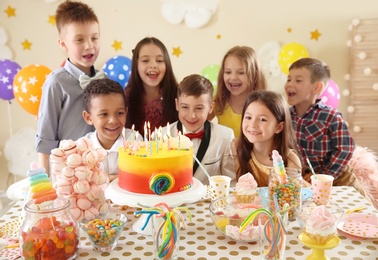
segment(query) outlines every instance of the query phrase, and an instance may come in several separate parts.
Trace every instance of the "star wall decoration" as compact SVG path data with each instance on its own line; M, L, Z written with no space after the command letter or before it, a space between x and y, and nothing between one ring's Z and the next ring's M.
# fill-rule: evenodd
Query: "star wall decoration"
M288 27L287 30L288 33L291 33L292 32L292 28L290 27Z
M313 39L317 41L318 41L318 39L321 35L318 30L317 28L315 31L310 32L311 34L311 38L309 39Z
M221 39L222 35L221 34L217 34L216 38L219 39Z
M16 16L15 12L16 10L16 8L12 8L11 6L7 6L9 7L5 10L3 11L7 14L8 18L14 16Z
M115 51L117 51L121 49L123 49L122 46L122 41L120 41L114 40L114 44L113 42L112 47L113 47Z
M25 41L21 43L23 47L23 50L31 50L31 46L32 44L33 43L29 42L26 38Z
M49 15L48 22L49 23L54 26L56 25L55 15Z
M173 51L172 55L174 55L178 57L183 53L181 50L180 46L176 47L177 48L173 47Z

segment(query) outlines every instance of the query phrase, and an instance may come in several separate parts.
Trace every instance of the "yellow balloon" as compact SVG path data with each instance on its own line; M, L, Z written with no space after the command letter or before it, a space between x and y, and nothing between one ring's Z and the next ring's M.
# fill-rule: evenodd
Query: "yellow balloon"
M33 64L35 65L30 65L19 70L14 79L13 84L13 91L15 98L22 108L27 112L33 115L37 116L38 114L39 106L42 93L42 87L45 80L48 74L52 71L47 67L43 65Z
M288 75L291 64L300 59L303 58L309 57L309 54L307 50L303 45L296 43L289 43L281 47L279 54L278 61L278 62L281 69L286 75Z

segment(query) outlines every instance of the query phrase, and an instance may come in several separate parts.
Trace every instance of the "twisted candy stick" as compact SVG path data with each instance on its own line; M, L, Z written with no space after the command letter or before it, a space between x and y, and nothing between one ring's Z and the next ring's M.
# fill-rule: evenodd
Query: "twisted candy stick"
M286 173L284 164L281 156L276 149L272 151L272 156L274 169L276 174L279 174L282 178L286 177Z
M169 259L172 254L178 238L178 231L176 227L179 221L183 224L183 228L186 229L185 219L180 211L186 211L189 217L189 220L192 221L192 216L190 212L187 208L183 207L178 207L171 209L166 203L162 202L157 204L152 208L147 208L140 211L135 212L134 215L144 214L148 214L146 221L141 229L144 230L151 217L154 215L157 217L162 217L164 220L160 226L157 229L155 240L159 243L160 236L162 237L163 241L159 247L158 252L159 258L165 259ZM158 207L163 207L167 211L165 211ZM176 213L179 217L179 219L176 217Z
M265 254L268 258L272 258L278 254L284 245L285 238L287 233L282 221L279 211L273 215L270 211L260 208L251 213L242 223L240 227L239 232L243 231L249 223L253 222L257 217L261 215L267 217L268 221L264 225L264 234L270 246L268 250Z

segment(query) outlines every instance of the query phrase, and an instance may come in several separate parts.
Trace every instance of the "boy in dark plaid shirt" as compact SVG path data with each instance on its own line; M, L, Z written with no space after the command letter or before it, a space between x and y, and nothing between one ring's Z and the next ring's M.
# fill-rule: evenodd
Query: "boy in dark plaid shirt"
M330 78L330 69L324 62L311 58L304 58L298 60L291 65L289 69L289 73L285 87L289 105L291 105L291 113L293 126L296 136L300 151L304 161L308 158L317 174L328 174L334 176L334 185L339 185L354 186L360 190L360 186L348 164L355 147L354 142L342 117L341 113L335 109L324 104L318 97L327 85ZM311 183L310 178L311 174L309 170L304 170L304 179Z

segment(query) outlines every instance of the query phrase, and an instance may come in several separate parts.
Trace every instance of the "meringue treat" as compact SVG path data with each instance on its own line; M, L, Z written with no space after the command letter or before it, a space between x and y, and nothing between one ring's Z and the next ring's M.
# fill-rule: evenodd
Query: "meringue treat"
M331 193L334 177L330 175L324 174L318 174L316 175L312 175L311 178L311 182L313 194L313 201L318 205L326 205L330 200Z
M254 178L252 174L248 172L248 173L245 174L241 176L236 184L235 190L233 194L238 202L239 203L252 203L254 200L257 194L257 183Z
M230 177L221 175L214 175L216 176L211 176L210 181L211 200L215 200L215 199L228 196L229 192L230 185L231 179Z
M307 235L314 243L321 244L325 244L337 235L336 223L333 216L325 206L323 205L317 207L312 211L311 215L307 221L303 230L303 233Z

